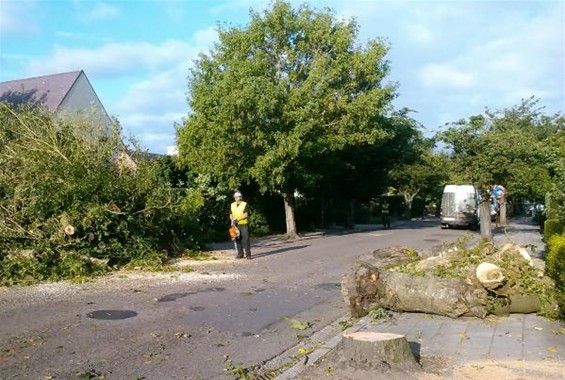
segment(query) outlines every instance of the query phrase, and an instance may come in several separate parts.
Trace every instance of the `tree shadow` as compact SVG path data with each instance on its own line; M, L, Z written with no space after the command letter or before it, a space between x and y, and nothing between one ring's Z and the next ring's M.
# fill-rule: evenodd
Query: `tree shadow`
M411 351L414 356L416 361L420 364L421 364L421 344L417 342L412 341L408 341L409 347Z
M42 95L38 97L36 96L38 91L37 89L32 89L24 91L17 91L9 90L1 94L0 95L0 102L6 102L14 107L25 105L32 107L41 107L45 105L47 98L47 93L43 93Z
M295 246L289 247L276 249L271 251L263 252L255 254L252 254L252 257L255 258L264 257L276 254L278 254L294 250L297 250L309 247L309 245L297 245L299 246Z

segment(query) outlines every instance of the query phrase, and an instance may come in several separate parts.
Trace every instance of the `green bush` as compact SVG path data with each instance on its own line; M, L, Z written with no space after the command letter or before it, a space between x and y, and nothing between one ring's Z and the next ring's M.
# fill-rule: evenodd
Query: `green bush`
M156 252L164 256L172 255L195 243L194 234L198 224L196 216L203 202L198 190L175 188L164 178L158 161L145 159L140 152L135 153L135 164L127 155L118 124L108 127L93 125L92 118L59 118L37 109L13 109L4 103L0 103L0 276L4 284L86 276L100 271L99 264L94 265L92 259L102 259L110 266L121 266ZM29 250L34 254L21 255Z
M258 211L254 211L250 213L249 219L249 223L250 233L254 236L264 236L270 234L270 229L268 225L267 220L263 214Z
M544 223L544 230L543 228L544 240L545 242L549 242L550 238L554 235L563 233L564 231L564 224L558 219L547 219Z
M559 306L559 315L561 319L565 319L565 234L554 235L549 239L548 246L548 252L546 258L546 273L555 281L555 289L556 299Z

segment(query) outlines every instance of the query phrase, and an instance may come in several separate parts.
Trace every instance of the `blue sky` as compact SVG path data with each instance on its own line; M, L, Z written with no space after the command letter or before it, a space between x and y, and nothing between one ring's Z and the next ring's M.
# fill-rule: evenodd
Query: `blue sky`
M188 0L184 1L86 0L0 0L0 82L83 69L109 114L119 118L126 134L135 136L149 152L165 153L167 146L175 145L175 124L188 114L187 95L189 70L199 53L209 51L217 38L215 30L219 21L243 27L249 22L249 8L261 12L270 2L261 0ZM374 38L385 38L392 48L386 59L391 61L392 72L388 79L399 84L397 107L407 107L417 111L412 116L426 127L425 134L430 136L449 122L484 112L485 107L497 110L511 107L532 95L539 98L549 114L565 111L565 0L505 1L439 1L318 0L307 2L315 8L331 7L338 18L356 18L360 26L360 43ZM291 1L295 6L305 1Z

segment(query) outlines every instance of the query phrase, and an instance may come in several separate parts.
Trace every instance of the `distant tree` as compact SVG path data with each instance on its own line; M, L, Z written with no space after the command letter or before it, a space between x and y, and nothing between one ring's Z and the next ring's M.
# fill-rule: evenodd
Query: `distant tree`
M451 155L461 173L462 177L478 186L482 195L481 212L481 233L484 237L491 238L489 199L493 184L505 185L508 197L519 199L524 197L541 199L551 187L551 178L545 160L543 147L545 138L554 134L557 129L555 123L557 119L543 114L537 100L533 97L522 101L520 105L501 111L494 111L487 109L483 115L472 116L467 119L452 123L450 128L438 136L451 150Z
M328 170L331 161L323 161L353 147L365 147L387 138L387 133L381 126L395 96L395 85L382 83L389 72L389 64L384 58L389 48L379 40L370 40L364 46L357 44L358 25L354 20L340 21L328 10L318 11L302 4L295 11L288 2L276 1L262 14L251 12L251 22L244 28L220 26L219 41L209 54L201 54L189 76L189 103L191 111L184 125L178 129L179 161L193 172L211 176L221 186L232 189L244 183L256 182L261 191L280 194L284 200L287 235L296 236L296 224L294 214L294 192L305 188L313 188Z
M394 187L403 198L407 207L407 216L411 217L412 204L415 197L419 195L423 198L437 194L437 190L448 181L450 173L447 169L449 167L448 158L445 154L433 152L431 147L423 146L421 154L417 159L412 162L397 166L390 171L389 175Z
M555 123L558 128L555 133L544 140L544 151L545 161L552 180L552 186L550 192L551 204L547 205L552 215L556 215L561 221L565 223L565 117L561 116L555 119Z

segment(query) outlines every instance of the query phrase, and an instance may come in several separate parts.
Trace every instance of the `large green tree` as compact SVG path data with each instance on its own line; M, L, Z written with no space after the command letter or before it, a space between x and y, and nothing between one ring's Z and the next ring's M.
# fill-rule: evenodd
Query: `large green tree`
M294 212L294 193L304 187L313 187L328 171L325 158L355 146L364 147L386 139L388 133L381 128L395 95L395 85L383 82L390 70L385 58L388 48L381 40L371 40L362 45L357 42L358 26L354 20L339 21L330 10L316 10L304 4L295 9L287 2L275 1L272 6L261 14L251 11L251 22L245 27L219 26L219 41L209 53L200 55L189 75L189 98L190 112L184 125L178 129L179 161L195 173L211 175L221 186L233 188L245 183L255 182L262 191L281 194L285 205L287 235L296 235Z

